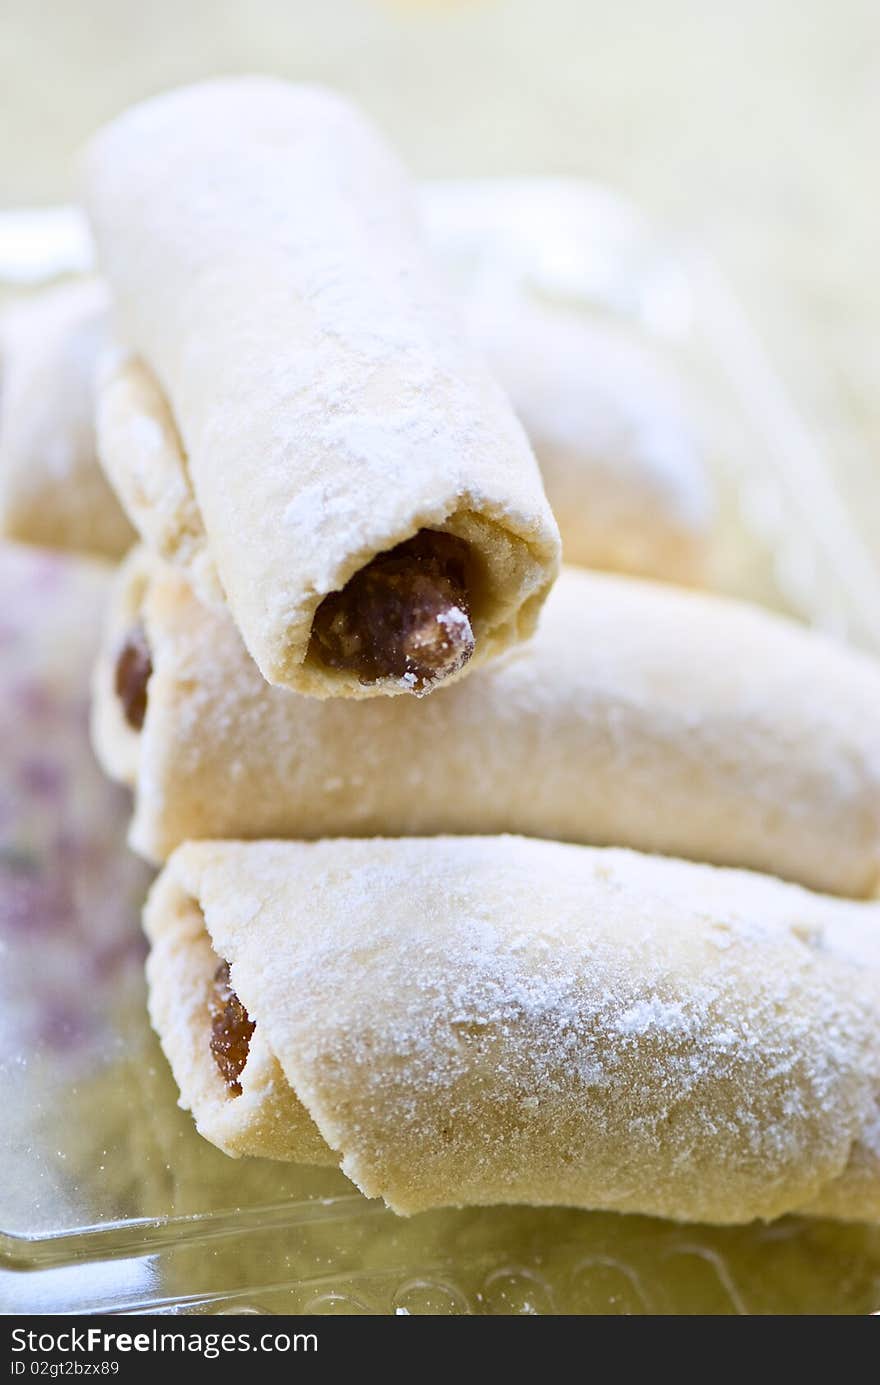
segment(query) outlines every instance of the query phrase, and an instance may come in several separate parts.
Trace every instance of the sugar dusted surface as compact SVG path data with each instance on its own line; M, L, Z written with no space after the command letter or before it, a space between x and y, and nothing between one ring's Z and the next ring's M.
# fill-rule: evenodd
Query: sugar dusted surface
M353 676L314 667L305 659L312 616L323 594L340 589L367 561L425 527L459 526L477 516L487 593L480 619L477 661L529 632L524 608L547 589L558 560L558 537L533 456L504 395L469 345L457 314L422 246L410 187L395 158L353 108L329 92L254 77L205 83L136 106L98 135L87 156L88 209L127 343L147 361L171 404L218 577L251 653L268 679L327 696L327 682L349 695L369 695Z
M880 874L880 674L876 661L756 608L658 585L567 569L550 595L535 638L454 686L441 688L427 699L317 700L265 684L229 619L198 605L176 576L164 574L152 583L145 611L155 666L140 755L134 836L138 848L161 860L185 838L387 836L514 832L564 840L608 844L767 871L831 893L869 896Z
M554 1202L721 1222L773 1217L811 1204L831 1190L846 1209L849 1162L869 1158L880 1093L880 948L878 906L832 901L759 876L643 856L512 838L193 845L179 851L168 869L200 903L217 952L231 959L238 992L329 1146L343 1151L342 1167L364 1191L405 1212L445 1203ZM848 1216L880 1215L876 1163L859 1185L871 1193Z
M509 395L539 460L547 493L560 526L566 562L682 582L702 582L712 534L714 501L705 445L694 419L693 401L647 345L600 318L592 321L571 306L530 297L525 288L513 293L505 282L492 281L479 292L470 285L465 305L470 329Z

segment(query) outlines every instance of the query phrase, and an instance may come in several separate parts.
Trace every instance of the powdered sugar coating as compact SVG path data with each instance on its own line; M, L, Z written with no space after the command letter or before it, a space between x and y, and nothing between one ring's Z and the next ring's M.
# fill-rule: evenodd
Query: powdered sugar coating
M378 684L366 690L350 675L320 669L306 659L311 618L322 596L340 587L370 559L424 528L446 529L471 543L481 563L481 608L475 612L476 664L529 632L558 563L558 536L527 441L500 388L464 339L463 329L422 248L409 186L393 156L352 108L328 91L242 77L185 89L135 107L94 140L87 161L88 208L127 344L144 358L168 398L216 571L249 650L268 679L319 695L402 690Z
M96 681L95 740L107 769L137 786L132 840L137 849L160 861L185 838L359 836L505 832L633 848L768 871L829 892L860 896L875 892L880 864L880 668L875 661L777 616L736 602L640 581L566 569L550 595L535 638L457 685L424 700L317 701L264 683L228 617L200 606L180 578L165 570L141 583L136 559L121 577ZM120 720L112 683L113 658L134 614L146 623L155 659L146 719L137 750Z
M505 286L494 293L472 293L467 303L469 328L508 394L538 457L547 493L563 537L565 562L696 584L705 577L713 517L713 504L706 458L682 393L648 349L607 322L593 321L569 306L546 303Z
M188 844L173 856L149 903L145 922L154 941L170 933L180 898L196 900L217 954L231 961L233 984L301 1102L358 1187L405 1213L436 1205L500 1202L554 1203L650 1213L686 1220L734 1222L834 1204L835 1216L880 1217L880 1168L869 1149L880 1097L880 921L878 906L831 901L759 876L649 857L514 838L443 838L435 840ZM177 1065L185 1102L187 1073Z

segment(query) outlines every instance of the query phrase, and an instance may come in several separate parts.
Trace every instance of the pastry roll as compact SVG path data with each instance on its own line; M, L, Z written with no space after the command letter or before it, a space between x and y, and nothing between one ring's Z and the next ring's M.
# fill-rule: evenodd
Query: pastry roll
M94 422L97 359L106 342L106 290L96 281L55 287L8 309L0 322L0 531L5 537L44 547L80 550L114 559L131 546L135 534L97 462Z
M473 349L422 245L410 186L392 154L355 110L330 92L261 78L218 80L158 97L126 113L95 138L86 159L87 205L126 351L110 372L99 405L99 448L108 473L141 533L166 557L186 568L209 600L223 592L246 645L267 681L320 697L430 691L529 635L558 566L559 539L533 455L505 396Z
M688 424L657 371L640 350L611 331L569 314L524 301L471 311L474 334L509 393L538 457L568 562L692 583L705 576L711 513L707 478ZM123 355L105 357L101 393L102 432L112 437L128 433L125 463L114 475L125 496L125 510L103 475L97 459L94 425L96 358L110 336L105 289L95 282L49 290L0 321L0 408L4 357L12 413L5 430L0 412L0 523L5 533L22 541L119 557L132 544L134 532L125 512L133 514L158 554L189 569L197 586L216 603L223 599L207 552L199 514L180 462L179 442L169 408L150 373Z
M562 534L565 562L696 585L705 580L714 512L708 473L694 429L681 399L647 351L609 326L587 321L583 314L531 299L524 293L512 298L474 297L469 314L471 329L525 428L540 465L547 494Z
M182 840L210 837L304 837L516 832L579 842L613 845L765 870L832 893L864 897L876 889L880 864L880 668L874 661L779 617L733 601L642 581L566 569L550 595L534 640L424 703L395 699L317 701L265 684L226 614L200 606L181 576L137 553L120 575L95 679L94 740L106 771L137 789L131 844L150 859L163 860Z
M720 1223L774 1218L799 1209L853 1220L880 1219L880 920L877 906L833 901L761 876L628 853L516 838L439 838L305 843L194 843L179 848L154 887L144 914L153 952L148 965L151 1014L181 1092L203 1135L230 1153L335 1161L363 1192L406 1214L437 1206L503 1203L557 1204Z

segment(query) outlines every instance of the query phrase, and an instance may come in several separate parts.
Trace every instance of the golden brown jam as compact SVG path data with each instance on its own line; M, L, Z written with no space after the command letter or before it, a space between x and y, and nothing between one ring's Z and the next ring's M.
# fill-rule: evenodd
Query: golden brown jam
M241 1096L242 1088L239 1080L248 1058L250 1041L256 1026L230 985L230 971L228 962L224 961L218 966L213 979L213 989L210 999L211 1031L210 1050L231 1095Z
M446 533L424 529L409 540L376 557L352 578L341 591L328 594L317 609L312 630L312 650L325 666L354 672L364 685L386 679L405 679L414 693L423 692L461 668L475 650L468 590L468 545L464 540Z
M150 650L143 627L138 625L129 632L117 658L115 670L115 691L122 705L126 720L133 729L138 731L142 729L147 708L147 686L153 670Z

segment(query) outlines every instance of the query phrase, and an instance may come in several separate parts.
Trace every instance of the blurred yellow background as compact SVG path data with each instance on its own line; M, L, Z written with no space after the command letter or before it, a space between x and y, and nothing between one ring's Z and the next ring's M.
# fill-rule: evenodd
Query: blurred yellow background
M570 173L599 177L632 194L673 230L701 238L718 255L860 506L877 505L880 549L880 481L873 455L880 428L878 395L880 284L874 268L880 221L876 150L880 118L880 5L871 0L590 0L126 0L0 0L0 205L47 202L71 195L73 152L94 126L137 97L211 73L256 70L333 83L357 98L384 128L417 174Z

